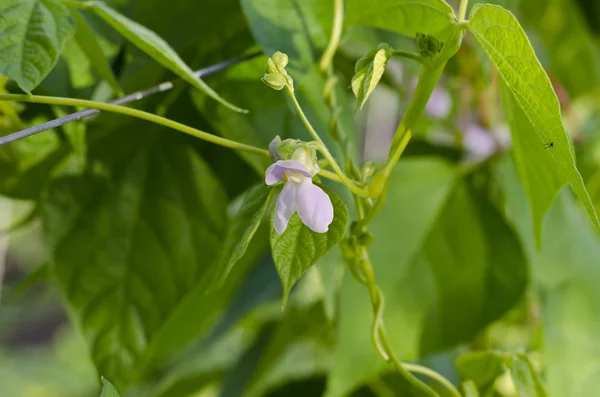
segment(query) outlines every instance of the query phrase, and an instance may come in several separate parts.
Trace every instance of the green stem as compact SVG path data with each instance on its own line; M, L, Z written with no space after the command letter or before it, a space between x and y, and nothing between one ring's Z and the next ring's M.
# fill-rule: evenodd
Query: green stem
M382 293L376 283L372 266L365 246L361 248L359 263L363 278L357 280L366 286L368 289L372 304L374 316L372 327L372 339L377 351L384 360L394 365L395 369L414 387L422 392L423 395L431 397L440 397L433 389L410 373L402 362L397 357L389 341L383 318L384 301Z
M348 187L353 193L363 197L367 197L367 192L361 188L357 186L355 182L348 178L344 173L334 158L328 150L325 144L317 133L304 113L293 91L290 87L287 87L287 91L302 121L315 141L319 144L319 148L321 152L340 179L342 183Z
M468 6L469 0L461 0L459 8L458 18L460 22L461 21L465 20Z
M447 379L438 373L426 367L416 364L404 363L403 365L409 372L421 374L430 378L436 381L443 386L450 392L452 396L457 397L462 397L462 396L458 389Z
M376 198L384 191L393 170L399 160L412 136L412 131L423 113L430 97L444 69L445 63L433 70L430 66L424 65L412 100L406 112L396 131L387 161L384 167L375 177L371 183L369 190L371 197Z
M68 6L73 8L86 9L93 7L93 4L90 2L83 2L72 0L60 0L61 2L62 3Z
M89 108L118 113L145 120L177 130L212 143L225 147L258 155L269 157L269 152L267 150L241 143L217 136L211 134L183 124L157 115L139 110L117 105L94 101L77 99L45 96L14 94L0 94L0 101L16 101L23 102L70 106Z
M398 50L394 50L392 54L398 56L408 59L416 61L422 64L424 63L424 61L420 54L403 51Z
M344 0L334 0L334 14L332 31L329 43L322 56L320 63L320 69L322 73L326 73L330 68L341 37L343 28L344 6Z

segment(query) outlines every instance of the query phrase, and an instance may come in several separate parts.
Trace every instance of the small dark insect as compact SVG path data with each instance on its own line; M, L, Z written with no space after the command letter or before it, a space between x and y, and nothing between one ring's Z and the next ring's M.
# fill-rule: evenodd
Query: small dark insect
M554 146L554 142L551 142L544 145L545 150L546 149L553 148Z

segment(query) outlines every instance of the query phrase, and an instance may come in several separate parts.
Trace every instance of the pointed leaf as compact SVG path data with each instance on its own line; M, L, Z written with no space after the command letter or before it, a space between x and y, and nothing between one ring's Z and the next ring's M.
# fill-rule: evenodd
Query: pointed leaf
M105 378L101 376L102 385L103 385L100 397L119 397L119 394L113 384Z
M582 178L577 170L572 143L563 125L559 102L548 77L536 56L526 34L513 14L499 6L477 4L471 11L469 29L480 43L496 66L504 81L536 133L539 147L543 148L548 144L548 152L560 170L564 178L570 185L600 232L600 223ZM546 168L542 169L536 168L538 164L526 164L539 173L550 173L556 170ZM555 175L543 178L556 180ZM533 200L532 206L539 205ZM525 129L519 133L528 133ZM541 213L543 207L536 212ZM547 205L546 201L541 205Z
M57 0L0 0L0 73L16 81L20 88L29 93L46 77L56 64L65 43L74 33L74 27L68 9Z
M190 68L169 45L169 44L155 33L147 28L129 19L101 2L93 2L92 10L126 38L159 63L172 71L188 83L217 101L231 109L242 113L246 111L233 105L222 98L206 84L203 80L196 76Z
M272 254L276 268L280 276L283 288L283 303L285 307L290 290L306 271L312 267L317 261L321 257L337 244L342 238L345 232L348 221L348 211L346 205L334 192L323 185L319 185L330 197L334 210L334 219L326 233L315 233L302 223L297 213L293 215L285 231L281 235L277 233L272 225L275 212L274 206L271 216L271 234L270 241Z
M251 240L263 219L270 201L270 193L274 190L269 190L263 181L251 188L245 193L243 201L239 210L231 221L226 234L221 263L219 265L219 270L215 277L215 287L220 287L236 263L244 254Z
M355 74L352 80L352 89L357 99L357 110L361 109L378 84L385 71L388 62L394 50L386 44L381 44L377 50L371 51L358 61L355 70Z

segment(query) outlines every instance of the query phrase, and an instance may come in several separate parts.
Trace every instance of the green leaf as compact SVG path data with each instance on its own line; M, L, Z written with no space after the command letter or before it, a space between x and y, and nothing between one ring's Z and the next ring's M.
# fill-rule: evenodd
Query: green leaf
M504 81L536 133L539 148L552 144L547 150L561 172L564 179L570 184L599 231L600 223L581 176L577 170L572 143L563 126L559 102L548 77L535 55L534 51L525 33L512 13L498 6L477 4L471 11L469 29L480 43L496 66ZM536 168L537 164L526 164L539 173L548 173L554 170ZM541 204L547 206L547 196ZM556 177L542 177L556 181ZM533 212L541 213L543 207ZM538 205L533 200L532 205Z
M322 52L327 45L331 31L333 15L333 4L327 1L317 0L304 0L299 2L295 0L280 0L276 2L269 0L242 0L241 4L254 37L266 55L270 56L277 51L281 51L289 56L290 63L287 68L291 76L296 80L303 74L310 70L318 61Z
M101 2L94 2L91 9L115 29L144 52L165 67L172 71L184 80L196 88L222 104L235 111L243 113L247 112L246 110L236 107L222 98L201 79L195 75L191 69L165 41L155 33L147 28L127 18Z
M319 185L329 196L332 202L334 210L334 219L326 233L315 233L302 223L297 213L292 216L286 230L281 235L276 232L272 224L275 211L274 207L271 216L271 231L270 244L275 266L280 276L283 288L283 297L282 306L286 304L290 290L306 271L312 267L317 261L321 257L337 244L343 238L348 222L348 210L343 201L331 190L324 186Z
M439 160L422 158L400 161L393 174L387 196L387 204L369 228L375 238L369 250L377 281L386 299L384 319L390 332L390 341L400 360L412 360L471 339L487 325L501 316L521 297L527 282L525 260L518 239L485 194L474 187L470 178L458 179L451 165ZM373 316L367 289L346 274L341 290L337 348L327 390L327 397L340 397L388 368L372 348L369 323Z
M119 397L119 394L115 387L114 387L110 381L103 377L101 377L102 385L103 385L100 397Z
M368 53L356 63L355 70L355 74L352 80L352 90L357 98L357 110L361 109L378 84L385 71L387 64L393 53L393 49L384 43L375 50Z
M547 397L548 394L542 382L529 358L524 354L517 354L512 357L510 366L512 377L519 397Z
M263 219L270 201L270 191L264 183L262 181L248 190L244 195L243 201L239 210L230 222L225 239L221 262L219 265L219 271L215 277L215 287L220 287L236 263L245 253L251 240L258 229Z
M502 83L502 92L503 108L510 127L513 144L513 151L516 163L532 209L534 236L539 245L541 241L542 226L544 217L558 193L568 182L561 168L552 155L553 147L547 149L541 144L533 126L505 85Z
M500 164L498 179L506 195L507 212L526 245L532 272L532 281L539 291L543 337L542 341L545 372L549 395L571 397L585 395L590 390L598 390L600 386L600 341L598 337L600 330L600 291L597 285L600 273L597 260L600 256L600 237L595 233L593 225L569 190L563 189L549 211L544 224L542 249L538 252L531 237L531 212L525 192L518 180L516 167L507 159Z
M99 372L110 378L118 387L126 388L133 379L141 379L170 352L202 334L227 302L248 265L236 267L225 287L207 297L206 292L213 279L213 269L221 252L225 234L227 197L210 169L187 142L187 137L146 127L137 131L125 122L120 127L101 138L90 147L88 154L95 171L78 177L64 177L53 181L43 208L44 223L52 272L73 319L80 328L90 347L92 357Z
M497 378L506 372L508 363L510 365L510 357L503 353L492 351L483 351L479 352L470 352L459 357L456 361L456 365L463 379L473 381L479 390L481 390L483 395L487 394Z
M20 88L29 93L44 79L56 64L65 43L74 33L74 27L68 9L57 0L0 0L0 73L16 81Z
M430 34L443 39L445 34L455 21L454 10L443 0L381 0L374 2L370 0L346 0L346 9L347 7L345 22L349 25L366 25L395 31L413 37L419 32Z
M101 47L96 37L97 36L85 19L77 10L73 10L72 15L76 26L75 39L80 48L89 60L92 66L101 78L107 82L113 89L114 93L118 94L122 92L109 64L108 60Z

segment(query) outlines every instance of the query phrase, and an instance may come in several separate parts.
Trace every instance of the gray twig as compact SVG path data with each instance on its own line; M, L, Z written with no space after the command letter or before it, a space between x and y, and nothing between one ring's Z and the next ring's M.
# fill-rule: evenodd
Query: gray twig
M102 112L96 109L87 109L61 117L33 127L17 132L8 135L0 138L0 146L55 128L59 127L70 122L79 120ZM181 82L181 80L168 81L151 88L133 93L109 102L111 104L121 105L140 100L154 94L171 90L175 84ZM247 60L254 58L261 54L258 52L239 57L210 66L199 70L194 73L198 77L203 77L220 71Z

